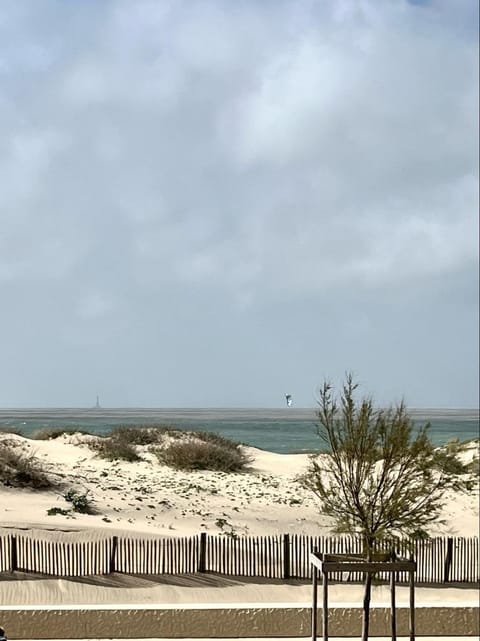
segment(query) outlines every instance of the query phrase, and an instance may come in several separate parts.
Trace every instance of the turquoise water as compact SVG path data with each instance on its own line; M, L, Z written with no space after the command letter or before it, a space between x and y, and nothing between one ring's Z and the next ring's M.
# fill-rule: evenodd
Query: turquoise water
M186 430L207 430L258 448L279 453L293 453L314 451L323 447L316 430L315 409L128 409L88 409L0 410L0 428L20 430L25 436L29 436L38 429L55 427L78 428L96 434L105 434L113 427L124 424L168 424ZM477 410L412 410L411 415L416 425L422 425L426 422L431 422L430 437L435 444L442 445L451 439L470 440L479 438L479 416Z

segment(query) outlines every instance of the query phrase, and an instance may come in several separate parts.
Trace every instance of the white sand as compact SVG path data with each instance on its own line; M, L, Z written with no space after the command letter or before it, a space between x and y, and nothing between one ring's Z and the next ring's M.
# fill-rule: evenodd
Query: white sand
M91 537L111 529L172 536L196 534L203 531L213 534L230 533L259 535L280 533L329 534L329 521L319 513L317 499L298 484L297 477L308 465L308 455L282 455L246 448L253 459L250 470L242 475L213 472L179 472L160 465L154 456L143 450L145 460L137 463L109 462L97 457L87 445L88 436L71 435L48 441L35 441L16 436L0 434L0 439L6 439L27 454L32 454L40 460L44 469L56 474L66 485L90 496L97 513L93 515L77 514L47 516L47 509L54 507L72 509L60 491L36 491L0 486L0 521L4 531L13 528L46 529L62 532L68 531L83 532L80 536ZM0 581L0 599L3 604L82 603L284 602L309 603L312 596L309 584L293 581L264 581L260 579L237 580L230 577L195 576L191 577L163 577L157 581L146 578L118 576L72 579L46 579L29 575ZM479 498L478 489L470 494L449 494L443 516L447 524L435 526L431 535L479 536ZM417 588L419 603L478 602L477 590ZM332 586L331 602L359 602L361 587L354 585ZM384 587L377 586L374 593L374 602L388 601ZM465 456L471 459L477 452L472 448ZM407 597L399 587L399 602Z
M317 499L312 493L302 488L297 478L308 466L308 455L282 455L251 448L245 448L252 459L250 470L239 475L216 472L182 472L160 465L156 457L145 448L140 448L144 461L132 463L120 461L111 462L97 457L85 442L94 437L83 435L68 435L52 440L31 440L18 436L0 434L0 439L13 443L18 450L38 458L44 469L55 474L65 485L89 496L97 514L87 515L71 512L67 515L47 515L47 509L56 507L68 510L73 506L63 498L64 490L40 491L0 486L0 519L4 527L18 525L54 529L107 528L174 536L197 534L203 530L211 534L231 533L256 535L285 533L298 534L329 534L329 520L319 512ZM431 535L479 536L479 504L478 489L470 494L449 493L441 519L447 522L432 529ZM473 447L463 456L471 459L477 450Z
M240 578L205 574L185 575L179 576L145 577L122 575L113 575L67 579L55 579L17 573L0 583L0 601L2 605L73 604L123 604L228 603L292 603L300 605L312 604L312 588L308 581L290 580L270 580L258 578ZM440 606L448 604L478 604L478 591L470 587L431 588L417 587L415 591L416 602L423 605ZM338 603L361 604L363 594L363 586L359 584L331 584L329 588L329 602L332 606ZM390 594L388 586L380 585L372 587L372 605L389 604ZM407 586L397 586L397 602L399 606L408 604L409 595ZM322 590L320 585L318 593L321 599Z

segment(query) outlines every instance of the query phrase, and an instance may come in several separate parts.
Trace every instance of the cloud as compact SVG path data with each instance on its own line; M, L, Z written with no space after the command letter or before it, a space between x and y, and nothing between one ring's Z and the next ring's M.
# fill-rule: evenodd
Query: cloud
M478 33L474 23L478 10L474 2L403 2L282 0L275 2L209 0L199 3L141 0L98 3L18 2L4 1L0 17L0 80L4 89L0 98L0 218L0 285L10 297L16 288L27 296L34 289L65 300L65 313L87 338L95 319L101 324L122 314L127 327L137 321L130 303L169 299L175 290L188 307L194 294L244 315L264 314L265 310L359 292L374 299L393 289L400 292L426 287L453 275L470 280L478 258Z

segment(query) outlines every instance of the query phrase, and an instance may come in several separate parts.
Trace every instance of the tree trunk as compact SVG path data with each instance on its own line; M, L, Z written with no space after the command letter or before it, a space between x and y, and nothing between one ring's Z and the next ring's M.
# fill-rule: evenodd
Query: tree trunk
M369 626L370 604L371 596L372 574L368 572L366 575L364 587L363 611L362 626L362 641L368 641L369 635Z
M369 637L370 608L371 594L371 590L373 575L372 573L367 572L365 576L364 591L362 626L362 634L361 641L368 641ZM373 539L369 537L365 537L364 544L364 552L367 562L371 562L373 558L373 551L374 543Z

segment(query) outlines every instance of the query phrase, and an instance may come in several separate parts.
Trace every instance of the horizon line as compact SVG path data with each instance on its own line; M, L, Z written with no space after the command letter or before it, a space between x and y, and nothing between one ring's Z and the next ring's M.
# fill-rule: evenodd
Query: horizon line
M139 405L88 405L83 406L63 405L41 405L35 406L0 406L0 412L9 411L46 411L71 410L88 411L95 410L100 411L104 410L129 411L141 410L160 411L210 411L217 410L221 411L248 410L283 410L288 411L317 409L317 405L307 406L292 406L288 407L284 405L278 406L216 406L159 406L147 405L143 406ZM407 411L467 411L480 413L479 407L459 406L407 406ZM390 407L390 405L386 406L379 406L379 408ZM390 404L394 407L396 404Z

